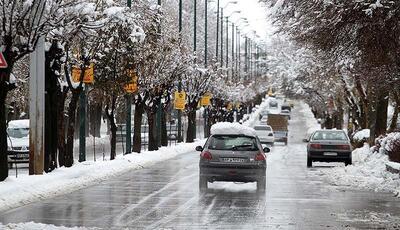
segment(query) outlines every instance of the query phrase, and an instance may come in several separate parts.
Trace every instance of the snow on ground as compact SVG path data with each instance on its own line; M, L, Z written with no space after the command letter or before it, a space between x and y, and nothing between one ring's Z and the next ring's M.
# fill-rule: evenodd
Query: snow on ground
M353 160L353 164L346 167L342 166L322 170L330 183L341 186L345 186L356 187L376 191L388 191L393 193L400 197L400 178L398 174L389 173L386 169L386 165L389 161L388 156L379 152L372 152L372 150L366 143L364 147L354 150L352 154Z
M311 107L310 109L309 105L302 101L298 104L301 108L301 112L306 119L307 135L310 135L313 131L321 129L321 126L315 118L313 113L311 111Z
M2 225L0 222L0 229L5 230L83 230L90 229L88 228L76 227L72 228L64 227L60 227L53 225L49 225L31 222L29 222L25 223L12 224ZM89 228L91 229L95 229L97 228Z
M353 139L356 141L368 140L370 136L370 129L363 129L357 132L353 135Z
M26 204L62 194L66 194L81 188L98 183L113 176L121 174L126 171L142 168L158 162L164 161L178 155L193 152L197 145L202 145L205 141L197 141L199 142L181 144L171 147L164 147L157 151L149 152L147 151L140 154L134 153L127 155L118 155L114 161L88 161L80 163L76 161L71 168L61 167L48 174L31 176L27 175L22 175L17 178L10 177L0 183L0 211L20 206Z

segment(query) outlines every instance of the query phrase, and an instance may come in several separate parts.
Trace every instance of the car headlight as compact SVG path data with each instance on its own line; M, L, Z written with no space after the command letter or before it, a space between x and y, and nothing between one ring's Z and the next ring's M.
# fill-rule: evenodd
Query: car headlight
M12 149L12 148L9 144L7 147L8 152L9 151L13 150Z

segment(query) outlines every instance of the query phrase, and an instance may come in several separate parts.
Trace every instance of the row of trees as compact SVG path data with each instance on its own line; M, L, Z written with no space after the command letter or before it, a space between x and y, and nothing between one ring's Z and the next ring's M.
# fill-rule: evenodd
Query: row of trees
M208 91L214 94L213 106L215 111L222 111L228 101L249 101L259 92L265 89L259 84L253 84L247 93L232 93L244 88L241 82L228 82L218 64L213 58L215 49L209 49L209 65L204 67L201 57L193 52L190 25L186 23L181 34L178 30L177 11L178 2L174 0L166 1L161 8L146 0L133 1L131 7L126 7L126 1L56 0L37 1L8 1L1 3L1 39L2 51L8 63L8 69L0 69L0 182L8 176L7 160L6 103L13 104L15 110L26 111L27 107L28 54L33 51L40 37L44 37L46 41L45 79L46 83L46 124L45 171L48 172L59 166L71 167L74 161L73 154L74 135L76 127L79 97L83 93L87 93L90 107L90 112L93 116L95 125L102 117L97 115L104 113L109 121L111 133L110 142L111 146L110 159L114 159L116 154L116 116L126 106L124 86L131 81L133 71L138 77L138 92L134 94L133 104L135 105L133 146L132 151L141 152L141 127L143 114L147 114L149 129L149 150L157 150L159 146L156 140L156 113L159 109L163 110L162 121L163 139L162 144L166 146L166 115L172 101L172 92L176 91L179 81L187 95L187 104L184 112L188 115L189 125L187 142L194 141L195 113L201 96ZM83 84L84 70L94 64L95 80L93 84ZM79 82L74 82L71 76L72 69L77 67L82 70ZM210 41L216 33L210 32Z
M329 127L343 128L343 114L348 114L348 128L350 132L368 127L371 131L371 143L378 136L396 128L397 118L400 106L399 96L400 38L400 3L396 1L377 0L345 1L329 1L319 0L315 1L297 0L264 0L270 8L270 15L283 38L275 44L275 50L272 50L273 56L271 64L277 66L276 72L280 77L277 82L289 95L306 97L308 101L315 109L315 113L329 122ZM387 113L389 104L393 105L394 109L393 119L387 123L388 117Z

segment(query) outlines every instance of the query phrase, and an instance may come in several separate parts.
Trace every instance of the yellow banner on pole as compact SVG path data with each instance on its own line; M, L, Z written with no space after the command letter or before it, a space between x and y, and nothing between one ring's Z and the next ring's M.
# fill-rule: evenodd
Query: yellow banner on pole
M89 67L85 68L84 74L83 83L87 83L90 84L94 82L94 65L92 62ZM80 82L81 72L81 71L80 67L73 66L72 71L73 82L77 83Z
M179 110L183 110L185 109L186 101L186 93L183 91L180 92L176 91L175 90L175 94L174 105L175 109Z
M205 93L202 97L200 101L200 105L203 106L207 106L211 105L211 101L212 95L211 93Z
M128 69L127 71L127 75L132 79L129 83L124 86L125 91L128 93L136 93L138 90L138 86L137 84L138 78L136 74L133 69Z

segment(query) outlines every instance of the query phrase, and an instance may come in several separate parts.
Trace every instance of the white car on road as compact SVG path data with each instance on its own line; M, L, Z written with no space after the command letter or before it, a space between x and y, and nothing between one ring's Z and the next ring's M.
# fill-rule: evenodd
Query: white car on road
M273 129L268 125L255 125L254 128L258 137L259 137L261 143L264 144L269 144L273 145L274 143L274 136Z

